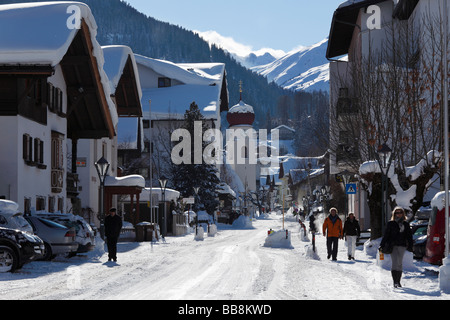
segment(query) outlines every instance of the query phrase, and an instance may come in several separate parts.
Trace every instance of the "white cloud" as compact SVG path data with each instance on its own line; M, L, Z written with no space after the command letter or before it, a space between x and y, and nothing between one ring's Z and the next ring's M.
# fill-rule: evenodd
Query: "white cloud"
M202 38L210 44L214 44L219 47L227 51L240 57L245 57L252 53L258 56L262 55L267 52L268 52L277 59L285 55L285 53L283 50L279 50L268 48L263 48L258 50L254 50L252 46L242 44L237 42L231 37L226 37L221 35L215 31L193 31L196 33Z

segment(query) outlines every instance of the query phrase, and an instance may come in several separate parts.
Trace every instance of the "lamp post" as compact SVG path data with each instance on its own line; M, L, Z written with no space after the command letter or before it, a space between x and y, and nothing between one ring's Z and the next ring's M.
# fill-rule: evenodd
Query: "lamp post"
M330 190L330 186L322 186L321 188L321 192L323 199L323 212L326 213L327 209L327 207L326 206L329 195Z
M100 180L100 194L99 203L100 225L100 234L102 239L106 238L105 237L105 230L104 221L105 217L104 206L104 187L105 181L110 165L110 163L103 157L101 157L95 164L96 169Z
M381 170L382 174L382 232L384 233L388 211L387 208L388 201L387 200L388 178L388 173L391 165L392 159L392 150L384 143L383 145L379 146L377 154L377 160Z
M198 233L198 220L199 206L197 206L196 224L196 236ZM193 187L196 197L197 199L198 197L199 187Z
M163 221L163 228L162 233L163 237L165 237L167 232L166 215L166 210L165 195L166 187L168 179L163 176L161 178L160 176L159 182L162 194L163 202L163 209L164 207L162 219Z

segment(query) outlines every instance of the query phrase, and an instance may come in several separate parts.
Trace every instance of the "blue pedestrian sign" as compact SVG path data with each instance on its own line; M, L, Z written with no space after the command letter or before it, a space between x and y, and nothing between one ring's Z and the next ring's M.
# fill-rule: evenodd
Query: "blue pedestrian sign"
M357 185L355 184L347 184L346 187L346 194L351 195L353 195L357 193L356 190L357 192Z

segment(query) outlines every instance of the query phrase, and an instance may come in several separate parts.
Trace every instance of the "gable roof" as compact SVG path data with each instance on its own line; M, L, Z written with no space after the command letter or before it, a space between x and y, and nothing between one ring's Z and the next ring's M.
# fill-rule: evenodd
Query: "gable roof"
M136 61L139 66L149 69L161 76L176 80L182 84L162 88L152 87L149 88L143 87L143 98L141 99L144 111L149 111L149 101L151 101L151 115L152 119L183 119L186 110L188 110L191 103L195 101L203 115L207 119L217 119L220 112L228 110L228 93L226 79L225 63L204 63L176 64L172 62L150 58L139 55L135 55ZM143 77L142 72L139 77Z
M111 93L115 98L117 109L119 116L138 117L142 117L142 109L141 104L142 92L137 65L135 59L132 49L130 47L121 45L116 45L112 46L103 46L102 48L105 60L104 69L108 77Z
M335 11L332 20L330 31L327 51L326 56L329 59L347 54L349 50L354 31L359 14L360 9L386 1L387 0L350 0L342 3Z
M89 7L85 4L78 2L62 1L50 2L24 3L17 4L0 5L0 30L14 30L14 32L0 32L0 66L4 67L21 69L25 66L31 66L35 68L54 68L60 64L67 86L68 104L67 117L69 138L95 138L108 137L112 138L115 134L115 126L118 120L115 106L110 97L109 80L103 69L103 53L96 39L97 31L97 25ZM73 16L71 12L79 12L79 26L71 26Z

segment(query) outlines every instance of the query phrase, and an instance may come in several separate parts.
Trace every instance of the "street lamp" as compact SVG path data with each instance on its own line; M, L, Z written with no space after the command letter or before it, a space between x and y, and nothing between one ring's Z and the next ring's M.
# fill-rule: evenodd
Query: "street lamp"
M326 206L330 191L330 186L322 186L321 189L321 193L323 197L323 212L325 213L327 209Z
M165 195L166 187L168 179L163 176L161 178L160 176L159 182L162 194L163 202L163 208L164 208L162 220L163 220L163 228L162 232L164 237L165 237L167 232L166 215L166 210Z
M102 239L104 239L105 235L104 218L105 218L104 207L104 187L105 181L110 165L110 163L103 157L101 157L95 164L96 169L100 180L100 196L99 200L100 216L100 234Z
M200 210L200 208L197 204L197 208L196 225L196 236L198 233L198 220L199 214L198 214ZM196 197L197 200L198 197L199 187L193 187Z
M385 226L387 222L388 210L387 208L388 200L387 202L388 179L388 173L391 165L392 159L392 151L385 143L379 146L377 153L377 160L381 170L382 174L382 232L384 233Z

